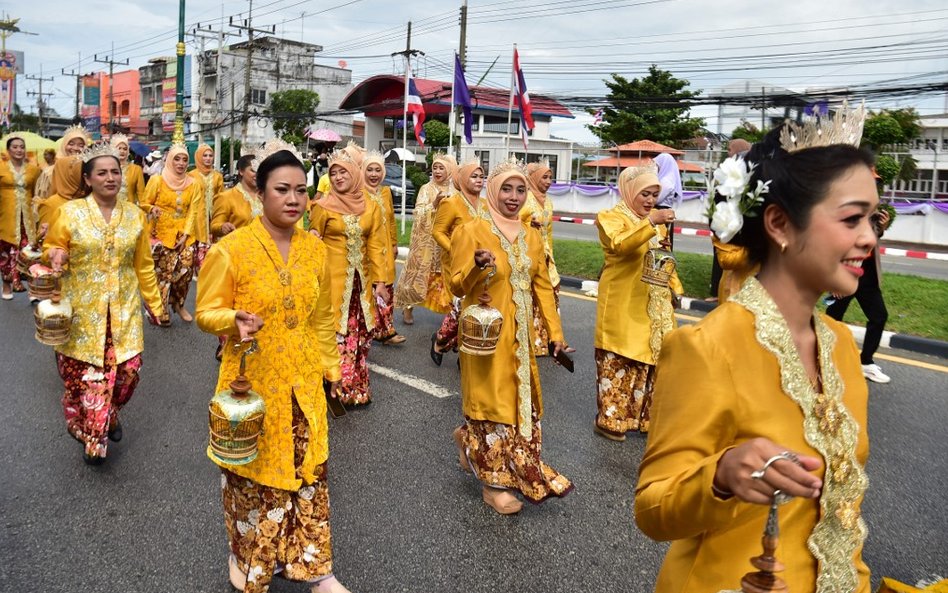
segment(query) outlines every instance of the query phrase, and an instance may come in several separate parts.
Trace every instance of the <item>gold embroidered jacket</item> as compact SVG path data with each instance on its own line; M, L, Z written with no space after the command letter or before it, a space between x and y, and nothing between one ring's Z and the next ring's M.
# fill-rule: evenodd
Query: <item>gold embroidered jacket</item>
M228 222L239 228L245 226L262 213L262 203L256 195L247 193L239 184L227 190L218 195L215 201L210 225L210 229L213 236L221 236L221 228L223 224Z
M367 201L371 200L380 208L383 230L386 237L383 255L388 265L386 274L395 279L395 260L397 256L398 242L398 230L394 213L392 192L389 186L380 186L378 193L373 193L364 187L363 191Z
M145 187L144 177L142 169L139 165L132 163L128 163L123 167L122 186L119 194L119 198L130 202L136 205L140 203Z
M9 161L2 161L0 165L0 240L19 246L21 238L21 223L27 234L28 240L32 243L35 239L36 223L32 206L33 190L41 171L36 165L24 162L19 171L15 170Z
M486 201L482 198L478 198L477 207L472 207L470 203L462 194L456 192L452 196L443 199L436 210L431 233L441 249L441 260L442 272L446 277L451 275L449 264L451 260L452 238L454 231L460 226L476 218L482 212L487 210Z
M187 244L191 245L196 241L207 243L206 224L202 222L204 214L204 183L196 179L179 194L170 188L160 175L156 175L149 179L140 206L147 213L156 205L160 210L160 216L150 222L150 230L159 243L168 248L172 248L178 239L179 233L188 235Z
M532 192L528 190L526 200L520 212L520 219L528 224L535 222L540 225L539 231L546 250L551 281L554 287L560 285L560 278L555 264L553 252L553 202L548 197L542 205Z

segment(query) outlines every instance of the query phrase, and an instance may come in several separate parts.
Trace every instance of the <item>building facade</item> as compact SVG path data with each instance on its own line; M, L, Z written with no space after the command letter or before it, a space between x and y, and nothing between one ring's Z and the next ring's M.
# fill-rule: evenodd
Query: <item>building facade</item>
M896 181L893 190L908 197L939 199L948 198L948 113L920 118L921 131L920 136L908 145L898 147L900 151L905 151L915 159L917 164L916 178L908 182Z

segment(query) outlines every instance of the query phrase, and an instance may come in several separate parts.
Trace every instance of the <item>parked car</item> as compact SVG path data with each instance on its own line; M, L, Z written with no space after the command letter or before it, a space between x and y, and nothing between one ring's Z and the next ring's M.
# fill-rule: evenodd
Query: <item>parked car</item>
M382 184L390 186L393 196L394 212L401 213L402 189L402 169L401 165L392 163L385 164L386 174ZM406 211L411 211L414 207L416 195L416 189L411 181L407 177L405 181L406 193Z

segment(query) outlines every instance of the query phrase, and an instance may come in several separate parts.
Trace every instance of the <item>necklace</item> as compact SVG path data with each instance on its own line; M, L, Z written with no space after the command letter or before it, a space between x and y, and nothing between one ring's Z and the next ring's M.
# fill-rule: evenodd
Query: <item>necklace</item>
M105 218L94 199L90 196L88 204L92 211L90 219L93 225L103 236L103 246L109 258L114 254L115 240L115 232L121 221L125 209L117 202L113 208L111 217L109 222L105 224L104 228L99 226L96 214L103 217L103 223Z
M278 262L273 256L261 238L257 238L271 262L274 266L278 274L278 279L283 291L283 295L281 300L284 311L284 324L287 329L293 329L299 325L299 319L296 312L295 298L292 287L292 273L288 268ZM275 310L270 310L275 313Z

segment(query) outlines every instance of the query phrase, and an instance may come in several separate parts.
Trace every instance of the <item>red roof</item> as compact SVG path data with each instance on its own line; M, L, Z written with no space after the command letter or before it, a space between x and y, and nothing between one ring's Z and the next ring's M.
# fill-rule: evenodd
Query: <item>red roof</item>
M365 115L378 117L399 116L403 113L404 87L404 77L395 75L377 75L369 78L356 85L340 103L340 109L364 111ZM451 83L428 79L413 78L421 97L427 114L446 113L450 111L451 99ZM470 91L474 109L508 111L510 90L478 86L471 86ZM530 97L534 115L553 117L574 117L566 107L554 99L540 95L531 93Z
M644 154L655 155L662 153L667 153L673 155L683 155L683 152L650 140L642 140L621 145L608 149L611 152L640 152Z
M647 157L639 158L635 156L623 156L617 161L617 157L609 157L584 163L585 167L593 167L609 169L623 168L644 165L652 162L652 159ZM705 170L699 164L676 160L680 172L692 172L701 173Z

